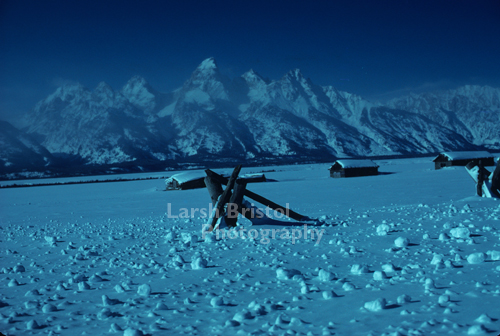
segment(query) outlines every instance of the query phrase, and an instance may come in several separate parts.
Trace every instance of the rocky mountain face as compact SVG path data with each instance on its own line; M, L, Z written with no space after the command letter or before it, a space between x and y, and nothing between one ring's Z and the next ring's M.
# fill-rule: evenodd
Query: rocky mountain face
M155 104L157 96L151 95L148 102L133 94L142 91L143 96L150 94L146 85L139 89L136 84L130 82L124 87L136 89L124 92L132 95L130 101L125 95L115 91L108 85L102 82L92 92L80 85L67 85L59 88L50 96L37 104L33 110L27 117L29 121L27 133L36 136L42 145L55 155L63 155L70 158L92 164L118 164L123 162L164 160L169 149L163 145L168 139L164 131L156 129L160 121L152 115L156 108ZM137 83L137 77L130 80ZM145 107L145 109L140 109L136 106Z
M298 70L292 70L278 80L268 81L252 70L233 80L221 74L214 59L210 58L201 63L182 87L171 93L161 93L155 90L141 77L133 77L119 92L102 82L92 91L80 85L67 85L59 88L51 95L38 103L27 116L27 133L52 155L81 164L92 165L166 166L181 162L278 162L329 160L335 157L431 153L445 150L474 149L480 146L500 147L499 132L500 90L487 87L468 86L452 91L409 96L394 100L385 105L374 104L356 95L316 85Z
M54 159L47 149L42 146L32 137L24 132L17 129L12 125L5 121L0 121L0 163L2 172L17 172L25 170L35 170L41 167L46 167L53 163Z
M454 90L450 90L442 92L426 93L418 95L413 94L408 96L395 99L389 102L388 106L417 113L425 116L437 123L461 135L468 141L476 145L482 145L495 149L500 148L500 89L486 86L482 86L467 85Z

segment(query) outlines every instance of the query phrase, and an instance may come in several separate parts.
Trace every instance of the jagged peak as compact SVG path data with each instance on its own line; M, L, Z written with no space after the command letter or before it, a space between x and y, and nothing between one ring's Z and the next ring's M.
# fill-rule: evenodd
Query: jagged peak
M478 85L465 85L453 90L449 90L450 93L455 93L467 95L470 94L498 94L500 93L500 89L499 88L495 88L485 85L484 86Z
M114 92L113 88L110 85L103 81L101 81L97 86L94 91L97 92L109 91Z
M345 92L341 91L335 87L330 85L326 85L328 86L323 86L323 90L326 92L331 93L338 95L340 95Z
M423 99L432 99L436 100L441 99L452 99L450 98L458 95L472 97L472 96L489 95L496 95L500 96L500 88L496 88L488 86L474 85L465 85L452 89L431 91L419 93L411 92L405 95L398 97L396 97L388 101L388 103L392 104L399 101L406 100L411 100L413 101Z
M303 87L309 87L313 86L313 85L312 81L308 78L304 77L304 76L299 68L291 70L282 77L281 82L287 82L291 83L296 82Z
M250 70L246 72L241 76L245 81L249 83L260 82L268 83L269 82L265 79L258 73L255 70L251 69Z
M157 91L148 83L146 79L141 76L137 75L135 75L122 87L121 92L124 96L128 97L131 95L135 95L139 93L139 92L143 92L146 91L153 95L157 95Z
M88 89L78 82L72 83L66 83L59 87L50 95L46 99L42 101L49 102L56 98L58 98L64 101L73 99L77 95L90 91Z
M212 56L211 58L205 59L196 69L193 73L191 77L192 82L193 81L204 80L210 78L215 78L220 77L220 73L215 60Z
M284 78L292 78L298 80L304 79L304 77L300 69L296 68L296 69L291 70L287 73L285 74Z
M242 75L242 77L260 77L260 76L255 70L251 69L249 70Z
M303 75L300 69L297 68L290 71L290 73L292 73L295 77L299 78L303 77Z
M214 58L213 57L204 60L196 69L192 74L190 79L185 82L182 89L184 93L195 90L199 90L203 91L213 98L228 100L229 99L229 95L226 89L231 83L229 79L221 74L218 69Z
M94 89L93 93L94 97L96 97L99 101L111 101L113 100L115 96L115 92L112 87L103 81L98 84L98 86ZM108 102L108 105L112 103Z
M463 90L469 90L467 91L475 90L479 90L492 89L492 88L488 86L484 86L471 84L472 85L465 85L458 88L456 89L458 90L462 89Z
M204 71L209 71L218 69L217 64L214 57L212 57L205 59L197 68L197 70Z
M139 75L135 75L130 79L128 81L124 86L123 89L131 87L141 86L148 87L149 85L145 78Z

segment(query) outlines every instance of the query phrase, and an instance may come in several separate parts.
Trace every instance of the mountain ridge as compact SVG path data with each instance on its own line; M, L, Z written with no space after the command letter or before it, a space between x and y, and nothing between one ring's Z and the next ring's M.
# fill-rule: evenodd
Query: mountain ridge
M466 86L438 93L415 94L391 100L385 104L373 103L355 94L341 91L331 86L317 86L298 69L291 70L278 80L267 80L252 69L232 80L221 73L214 58L208 58L201 63L179 89L168 93L156 91L143 77L133 76L119 91L102 82L92 91L79 84L68 84L58 88L50 95L38 103L26 116L26 133L52 155L73 157L86 166L135 166L156 169L186 162L209 165L217 162L248 162L258 164L280 159L284 162L330 160L339 157L433 153L446 150L467 150L481 148L500 149L500 89L477 86Z

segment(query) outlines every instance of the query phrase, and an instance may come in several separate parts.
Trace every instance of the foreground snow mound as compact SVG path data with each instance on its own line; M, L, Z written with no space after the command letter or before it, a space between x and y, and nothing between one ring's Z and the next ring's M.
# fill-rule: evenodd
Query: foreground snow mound
M367 302L364 304L364 308L368 310L368 311L375 312L380 311L386 308L387 303L386 299L382 298L380 298L373 301Z
M473 253L471 254L467 257L467 261L471 264L479 264L484 262L486 257L485 254L486 253L478 252L477 253Z
M207 260L200 257L199 257L194 260L193 260L191 265L193 270L197 270L201 269L206 268L208 263Z
M318 280L324 282L326 282L331 281L335 279L335 274L331 272L321 269L318 274Z
M144 334L143 335L142 331L130 328L128 328L124 331L123 335L126 336L143 336Z
M276 275L277 279L282 280L289 280L295 277L296 276L301 276L301 272L295 269L292 269L280 268L276 270Z
M469 238L470 234L470 230L468 228L464 227L457 227L459 228L454 228L450 230L451 237L463 239Z

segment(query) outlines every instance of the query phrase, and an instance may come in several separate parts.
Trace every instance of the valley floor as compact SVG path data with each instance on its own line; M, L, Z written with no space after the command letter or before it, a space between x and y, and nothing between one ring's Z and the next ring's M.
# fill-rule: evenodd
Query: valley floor
M462 166L434 171L431 158L378 160L382 174L378 176L340 179L329 178L328 164L282 166L244 169L242 173L268 171L265 176L277 182L249 184L248 188L280 204L288 203L293 210L318 220L305 226L273 214L278 221L251 226L249 221L241 220L242 231L224 238L202 233L204 211L210 207L207 190L164 191L163 179L109 183L80 184L1 189L0 194L0 266L0 331L6 335L179 335L379 335L478 334L495 335L500 329L500 201L475 196L475 185Z

